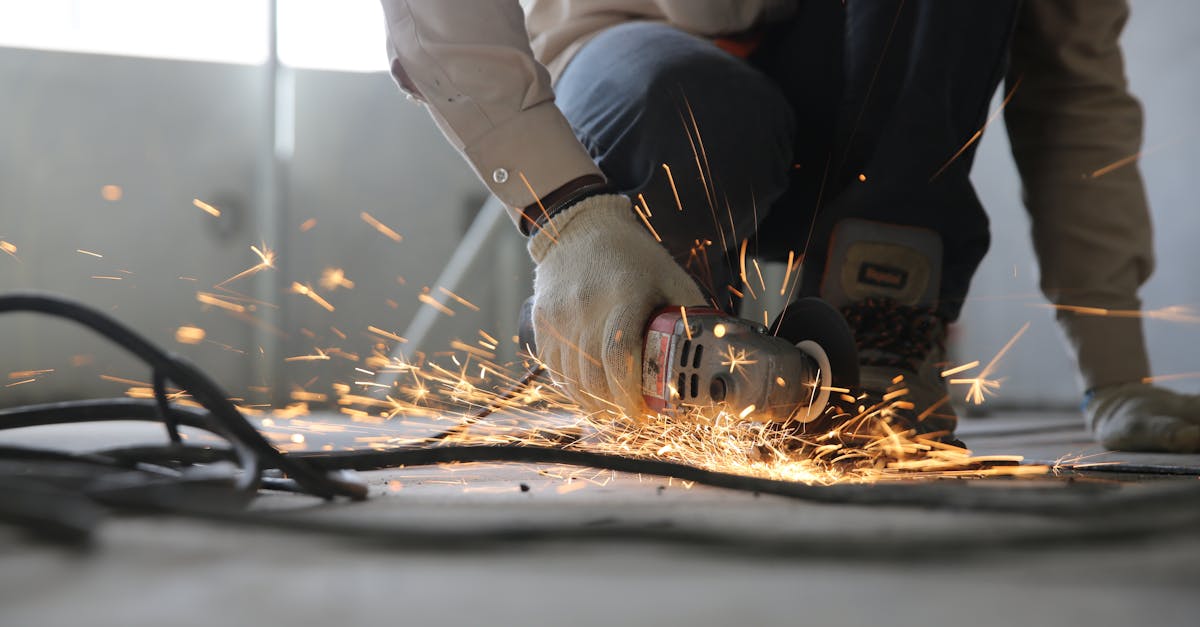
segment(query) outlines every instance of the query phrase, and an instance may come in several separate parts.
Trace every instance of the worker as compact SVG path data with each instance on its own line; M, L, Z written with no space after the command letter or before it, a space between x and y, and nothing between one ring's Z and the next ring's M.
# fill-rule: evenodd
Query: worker
M1029 210L1042 284L1077 360L1085 394L1084 411L1096 439L1112 450L1200 451L1200 398L1152 386L1140 318L1091 315L1098 309L1139 310L1138 289L1152 271L1152 242L1147 203L1136 163L1107 169L1139 151L1143 113L1127 89L1118 37L1130 12L1124 0L995 0L983 4L935 0L527 0L433 0L384 0L392 76L406 94L426 105L439 127L511 213L536 264L534 318L539 354L568 393L586 409L643 413L640 372L642 331L659 306L713 304L730 311L752 283L741 272L743 254L803 262L797 294L820 296L841 309L857 335L864 391L879 399L901 375L914 411L897 414L901 427L948 439L957 423L941 376L947 325L958 317L972 275L989 246L988 220L967 176L992 95L1002 81L1012 95L1004 115Z

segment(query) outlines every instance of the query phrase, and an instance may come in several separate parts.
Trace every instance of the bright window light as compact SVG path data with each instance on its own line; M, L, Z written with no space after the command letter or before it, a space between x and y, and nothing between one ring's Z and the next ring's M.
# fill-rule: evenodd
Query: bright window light
M363 72L388 71L388 57L385 45L385 25L380 0L278 0L278 50L281 64L293 67Z
M0 46L247 64L261 64L267 57L267 0L0 0Z

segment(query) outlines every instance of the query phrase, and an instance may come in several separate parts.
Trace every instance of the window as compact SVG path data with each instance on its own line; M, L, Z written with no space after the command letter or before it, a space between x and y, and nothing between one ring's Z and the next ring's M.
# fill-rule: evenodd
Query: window
M278 50L281 63L293 67L365 72L374 71L388 71L388 57L385 45L385 30L384 17L379 0L278 0Z
M247 64L261 64L267 57L267 1L262 0L0 0L0 46Z

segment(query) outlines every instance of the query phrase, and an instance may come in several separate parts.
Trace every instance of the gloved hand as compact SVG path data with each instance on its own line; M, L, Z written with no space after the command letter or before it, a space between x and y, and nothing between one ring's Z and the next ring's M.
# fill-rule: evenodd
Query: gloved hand
M1094 391L1084 407L1084 412L1094 436L1105 447L1111 450L1135 451L1200 452L1200 395L1184 394L1142 383L1130 383L1101 387Z
M535 339L540 359L551 369L553 378L566 386L567 393L587 411L619 410L636 419L646 411L641 390L641 366L644 329L653 311L664 306L691 306L705 303L695 283L635 217L630 200L622 195L596 195L583 200L554 216L529 242L529 253L537 265L533 311Z

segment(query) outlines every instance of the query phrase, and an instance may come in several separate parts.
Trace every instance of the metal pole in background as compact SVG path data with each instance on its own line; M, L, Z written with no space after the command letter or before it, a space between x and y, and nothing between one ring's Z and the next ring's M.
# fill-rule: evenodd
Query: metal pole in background
M286 105L289 114L293 102L290 97L281 98L280 87L280 66L278 52L278 0L267 0L267 56L263 68L263 118L257 156L257 183L254 222L256 232L266 245L277 251L283 246L285 208L283 191L284 163L290 154L280 155L280 138L285 139L290 153L290 127L280 134L280 123L285 121L290 124L293 116L280 114L281 105ZM267 388L270 402L278 404L284 396L279 380L280 340L280 323L283 317L279 308L260 306L256 313L261 324L255 327L256 345L260 350L255 371L255 382ZM281 303L284 272L280 265L287 256L283 253L276 262L276 270L258 273L255 277L254 291L256 299L268 303Z

